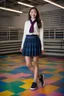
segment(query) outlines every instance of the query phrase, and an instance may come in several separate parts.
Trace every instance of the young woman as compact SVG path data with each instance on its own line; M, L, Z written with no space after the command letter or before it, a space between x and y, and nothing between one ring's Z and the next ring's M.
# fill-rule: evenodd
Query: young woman
M29 20L25 22L24 31L22 42L20 50L21 51L23 56L25 56L26 64L29 68L34 74L34 80L32 84L30 89L33 90L35 90L37 87L37 79L39 79L43 87L44 85L44 76L41 74L39 74L39 67L38 62L40 55L44 52L43 39L43 24L41 20L40 19L39 13L37 9L38 8L32 7L29 11ZM33 56L34 65L33 67L31 60L32 62L32 58Z

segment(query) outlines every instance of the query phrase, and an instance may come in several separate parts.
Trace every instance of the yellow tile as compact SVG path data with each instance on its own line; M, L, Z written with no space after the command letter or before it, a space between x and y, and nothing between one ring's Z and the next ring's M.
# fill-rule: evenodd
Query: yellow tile
M28 89L30 88L33 81L32 77L31 79L25 79L20 81L27 83L19 87L23 88Z
M37 93L37 92L29 90L27 90L25 91L20 93L20 96L38 96L36 95Z
M21 81L27 83L32 83L33 81L32 77L31 79L25 79Z
M4 64L1 66L5 66L3 67L10 65L8 64Z
M13 92L9 91L5 90L7 91L0 92L0 96L10 96L14 94Z
M44 87L37 90L39 93L44 94L48 94L58 89L59 87L51 85L48 85Z
M54 80L55 81L59 80L59 77L55 76L50 77L50 80Z
M18 86L22 88L29 89L31 87L31 83L27 84L25 84L21 86Z
M50 81L50 80L55 82L55 81L59 80L59 77L55 76L53 76L47 79L48 80Z
M5 79L1 81L8 83L9 83L14 81L18 79Z
M57 73L61 71L58 70L56 70L52 73Z
M58 70L54 71L53 70L52 74L57 73L60 71ZM50 73L52 72L46 71L41 71L44 73ZM43 65L43 67L44 67L44 66Z
M47 74L51 72L47 71L44 71L41 73L47 73Z

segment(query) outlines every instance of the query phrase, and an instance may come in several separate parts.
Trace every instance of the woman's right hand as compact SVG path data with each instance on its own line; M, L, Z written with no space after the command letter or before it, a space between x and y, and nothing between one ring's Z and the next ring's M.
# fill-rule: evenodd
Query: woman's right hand
M22 52L22 49L20 47L20 52Z

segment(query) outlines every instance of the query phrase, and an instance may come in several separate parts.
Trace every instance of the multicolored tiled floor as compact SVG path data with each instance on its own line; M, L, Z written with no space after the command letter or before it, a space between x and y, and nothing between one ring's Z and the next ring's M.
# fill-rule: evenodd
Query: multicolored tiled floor
M30 91L30 89L29 89L31 85L31 84L33 81L33 75L27 67L26 68L24 57L19 54L12 54L10 55L0 56L0 96L64 96L64 59L62 59L54 57L55 58L51 57L46 57L40 58L38 63L40 68L40 73L43 73L45 77L45 86L43 87L41 87L39 81L38 84L38 89L34 91ZM32 62L33 64L33 61Z

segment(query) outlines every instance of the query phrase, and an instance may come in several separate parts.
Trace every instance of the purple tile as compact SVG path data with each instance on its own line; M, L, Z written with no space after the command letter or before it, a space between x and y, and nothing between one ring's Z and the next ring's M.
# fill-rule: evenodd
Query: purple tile
M53 92L47 95L48 96L64 96L64 95L58 92Z

